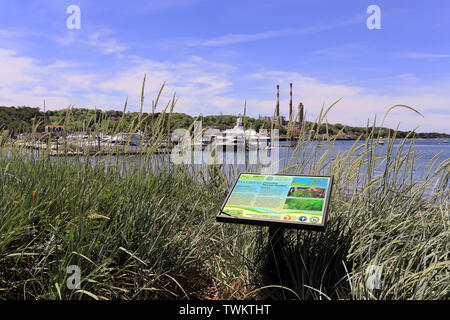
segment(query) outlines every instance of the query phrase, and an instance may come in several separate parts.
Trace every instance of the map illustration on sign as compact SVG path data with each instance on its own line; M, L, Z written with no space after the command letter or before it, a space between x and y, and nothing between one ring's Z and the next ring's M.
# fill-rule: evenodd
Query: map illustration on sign
M278 225L286 227L294 227L309 226L318 229L324 228L327 208L331 190L332 176L269 175L246 173L241 173L223 205L217 217L217 221L266 225Z

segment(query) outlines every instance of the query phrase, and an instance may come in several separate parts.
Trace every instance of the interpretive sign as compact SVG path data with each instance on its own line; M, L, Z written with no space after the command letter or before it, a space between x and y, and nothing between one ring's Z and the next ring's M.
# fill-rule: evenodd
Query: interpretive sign
M327 210L331 192L333 180L333 176L292 175L272 174L241 173L236 180L233 187L224 202L216 218L217 221L222 222L249 224L314 230L323 231L325 227Z

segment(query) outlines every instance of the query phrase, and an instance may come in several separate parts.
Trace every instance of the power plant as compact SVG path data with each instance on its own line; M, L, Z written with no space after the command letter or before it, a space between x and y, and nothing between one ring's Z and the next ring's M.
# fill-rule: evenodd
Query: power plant
M280 115L279 87L278 83L276 86L276 102L275 111L273 117L265 116L259 116L258 120L261 119L272 122L275 124L282 126L286 126L290 122L294 122L294 127L300 129L303 123L304 119L304 106L302 102L299 103L298 110L298 115L295 115L293 109L293 93L292 89L294 84L290 83L290 88L289 111L289 117L286 121L285 117Z

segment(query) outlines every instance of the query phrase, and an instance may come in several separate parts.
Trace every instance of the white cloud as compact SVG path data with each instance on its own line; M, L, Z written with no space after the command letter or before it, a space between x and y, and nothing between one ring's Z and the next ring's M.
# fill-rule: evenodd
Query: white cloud
M385 90L374 94L364 88L343 84L330 83L295 72L267 71L243 75L233 66L212 62L196 56L188 58L178 63L157 61L134 56L122 57L119 66L99 72L90 71L89 66L71 61L58 60L45 64L35 59L22 56L17 51L0 49L0 105L27 105L41 107L44 98L49 109L64 108L71 104L80 107L96 107L101 109L122 108L126 97L129 97L129 110L138 111L143 77L147 73L144 111L149 112L162 82L167 81L158 109L163 108L176 92L179 99L175 111L193 114L236 114L243 111L244 100L247 100L247 114L251 116L272 115L275 107L275 85L280 83L281 95L281 112L286 116L288 111L289 83L292 82L294 87L294 108L301 100L306 107L308 120L314 120L323 104L327 106L338 99L343 98L330 112L327 118L329 122L364 126L369 118L373 121L375 114L379 125L387 109L394 104L406 104L416 108L424 114L425 119L406 109L395 110L387 119L385 125L394 127L401 121L401 130L412 129L420 125L419 131L449 132L450 114L450 83L442 83L423 85L412 82L394 94L391 87L386 86ZM406 74L399 77L414 80L412 75ZM245 89L251 86L252 92L246 94ZM239 88L245 82L244 89Z
M5 87L11 84L26 82L37 82L39 78L35 75L40 71L40 68L36 66L35 61L31 58L20 56L13 50L4 49L0 49L0 86Z
M280 84L280 112L287 116L288 112L289 83L293 82L294 107L297 108L299 101L303 102L308 113L308 120L315 120L323 105L327 107L337 100L343 98L329 113L327 118L330 123L341 123L351 125L365 126L369 118L372 122L376 116L377 124L381 124L386 111L392 106L398 104L406 104L419 110L426 118L421 117L412 111L405 108L400 108L389 114L384 125L395 128L400 121L401 125L400 130L409 130L419 126L419 131L432 131L449 132L450 114L450 83L431 84L427 86L417 85L405 87L401 94L391 94L391 88L386 87L386 91L375 95L362 88L346 85L328 83L293 72L270 71L252 74L249 78L262 83L271 83L271 85L263 85L259 90L263 92L272 92L275 98L275 84ZM247 110L258 110L256 114L273 114L275 103L274 97L270 99L248 99Z
M103 109L108 108L122 106L125 98L129 96L129 106L135 110L140 104L140 98L143 76L147 73L147 79L145 91L145 105L148 112L151 108L151 100L155 98L163 82L167 83L160 102L161 109L171 99L174 91L182 99L183 104L177 107L177 111L191 112L197 110L210 110L210 101L216 101L219 107L224 105L223 101L228 99L219 96L231 89L232 83L229 79L229 75L235 68L226 65L209 62L199 57L192 57L180 63L161 62L137 57L132 57L124 60L120 68L98 73L92 73L69 61L56 61L48 65L43 64L36 60L20 56L16 52L8 50L0 50L0 105L24 105L41 106L44 98L49 108L62 108L71 103L77 106L96 106ZM65 105L56 105L61 103Z

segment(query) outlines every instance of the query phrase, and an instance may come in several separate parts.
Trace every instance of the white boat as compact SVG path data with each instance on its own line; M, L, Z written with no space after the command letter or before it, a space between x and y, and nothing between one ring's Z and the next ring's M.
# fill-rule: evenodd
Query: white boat
M239 113L235 126L222 132L222 135L218 135L214 137L214 142L217 147L225 149L237 149L238 144L242 144L252 150L267 148L270 143L270 136L266 133L257 133L254 129L250 129L244 130L243 121L242 115Z

